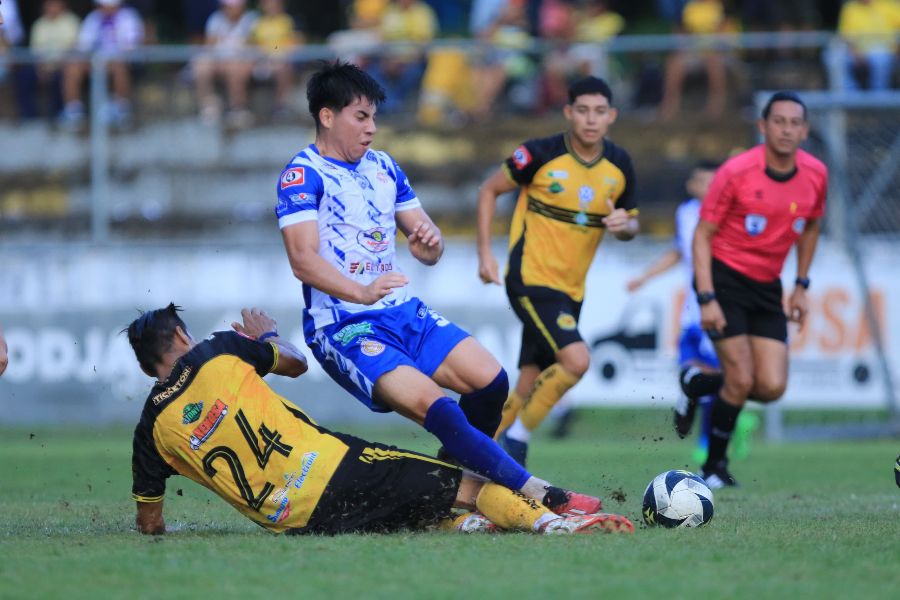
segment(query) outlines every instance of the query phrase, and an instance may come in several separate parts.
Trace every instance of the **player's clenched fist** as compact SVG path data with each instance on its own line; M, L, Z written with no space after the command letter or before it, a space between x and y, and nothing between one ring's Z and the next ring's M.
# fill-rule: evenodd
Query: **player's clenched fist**
M479 278L484 284L494 283L499 285L501 283L499 275L499 267L496 258L491 254L479 258Z
M722 335L727 324L723 311L717 301L714 300L701 306L701 327L705 332Z
M402 287L408 283L408 278L404 275L400 273L389 273L379 277L367 286L362 287L361 293L357 303L362 304L371 305L387 295L395 288Z

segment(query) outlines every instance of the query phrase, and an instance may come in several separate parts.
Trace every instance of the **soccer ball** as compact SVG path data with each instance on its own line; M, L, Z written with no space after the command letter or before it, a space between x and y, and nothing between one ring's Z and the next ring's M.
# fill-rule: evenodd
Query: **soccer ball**
M643 516L645 523L652 526L661 525L668 528L681 527L699 527L709 522L713 516L714 509L712 492L701 477L684 470L671 470L660 474L651 481L646 490L643 499Z

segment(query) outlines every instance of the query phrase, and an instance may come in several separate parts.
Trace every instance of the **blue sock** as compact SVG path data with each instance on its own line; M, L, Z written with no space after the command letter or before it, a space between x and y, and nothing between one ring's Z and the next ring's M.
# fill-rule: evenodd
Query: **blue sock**
M465 467L473 471L513 490L519 490L531 476L528 472L503 451L491 438L472 426L456 402L447 397L442 397L429 407L423 426L441 441L445 449Z
M505 370L501 368L499 373L492 382L482 389L471 393L462 395L458 404L471 425L489 437L493 437L501 420L503 406L507 398L509 390L509 381Z

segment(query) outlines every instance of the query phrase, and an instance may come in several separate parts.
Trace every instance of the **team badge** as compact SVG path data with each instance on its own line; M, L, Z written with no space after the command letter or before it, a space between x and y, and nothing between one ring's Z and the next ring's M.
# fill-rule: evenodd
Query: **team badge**
M193 431L190 437L190 447L196 451L215 431L221 423L224 416L228 414L228 407L221 400L217 399L214 405L209 411L204 419Z
M745 218L745 229L749 235L756 236L764 232L767 225L767 219L765 216L756 214L748 214Z
M564 191L564 187L558 182L557 181L553 181L549 188L548 188L550 192L556 194L561 192Z
M564 312L560 312L556 322L558 327L563 330L567 331L571 331L576 329L577 323L573 315Z
M183 416L182 423L185 425L196 422L198 420L203 408L203 402L199 402L197 403L191 403L186 405L183 410Z
M806 223L806 219L802 217L793 220L792 228L798 235L802 234L805 230Z
M512 160L515 165L518 169L522 169L528 165L531 162L532 158L529 152L526 147L522 145L515 150L512 155Z
M357 240L360 245L373 252L381 252L385 250L389 247L390 243L389 237L387 231L382 227L376 227L368 230L359 232L357 236Z
M363 338L360 342L361 351L364 355L372 357L379 355L385 350L385 345L379 341Z
M287 188L299 185L303 185L305 181L305 172L304 167L296 167L294 168L289 168L282 174L280 187L283 190Z

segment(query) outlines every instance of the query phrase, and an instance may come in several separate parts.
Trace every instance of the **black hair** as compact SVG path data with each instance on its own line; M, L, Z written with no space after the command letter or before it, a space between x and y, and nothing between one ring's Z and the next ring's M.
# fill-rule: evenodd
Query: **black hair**
M352 103L358 98L365 98L378 106L386 100L385 91L377 81L357 66L351 63L337 60L333 62L324 62L309 80L307 87L307 97L309 110L315 122L317 133L320 127L319 113L322 108L329 108L338 112Z
M592 76L588 76L572 83L568 90L568 94L569 104L573 104L578 96L589 94L600 94L607 98L610 105L612 105L613 99L612 91L605 80Z
M762 111L762 117L764 120L768 118L772 107L775 102L784 101L789 101L799 104L803 110L803 119L806 120L807 116L807 108L805 104L798 94L792 91L776 91L769 99Z
M162 361L163 355L172 348L176 327L181 327L182 331L187 331L185 323L177 314L183 309L171 302L167 307L150 311L144 312L127 327L128 340L134 351L141 368L148 373L155 373L156 365Z

